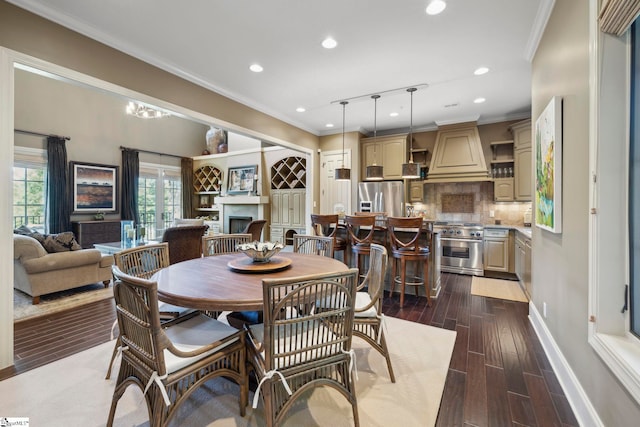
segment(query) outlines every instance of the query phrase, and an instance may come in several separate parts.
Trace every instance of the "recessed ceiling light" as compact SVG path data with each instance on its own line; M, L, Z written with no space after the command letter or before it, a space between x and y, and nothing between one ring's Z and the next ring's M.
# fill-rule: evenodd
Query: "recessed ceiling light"
M322 46L327 49L332 49L336 47L337 45L337 41L330 37L328 37L322 42Z
M489 68L485 67L480 67L474 71L474 74L477 75L481 75L486 74L489 70Z
M327 123L325 126L328 128L331 128L335 126L331 123Z
M263 71L263 67L258 64L253 64L249 67L250 69L250 70L256 73L262 72Z
M400 114L396 112L392 112L388 115L390 115L390 117L396 117Z
M306 111L307 110L303 107L298 107L297 106L296 111L301 113Z
M473 101L473 102L477 104L482 103L483 103L487 100L485 98L481 97L477 98Z
M436 15L440 13L446 8L446 4L445 1L441 0L432 0L428 5L426 9L426 13L429 15Z

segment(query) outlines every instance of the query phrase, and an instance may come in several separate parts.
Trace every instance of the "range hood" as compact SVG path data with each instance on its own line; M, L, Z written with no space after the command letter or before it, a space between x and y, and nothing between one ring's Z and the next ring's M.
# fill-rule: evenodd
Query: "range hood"
M464 182L491 181L490 175L486 164L485 157L476 123L471 122L453 125L443 126L438 129L434 149L426 182L430 183L449 182Z

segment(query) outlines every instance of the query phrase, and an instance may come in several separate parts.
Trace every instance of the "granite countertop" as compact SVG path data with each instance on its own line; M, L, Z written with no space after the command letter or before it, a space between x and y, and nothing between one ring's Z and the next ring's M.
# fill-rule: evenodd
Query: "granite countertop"
M518 226L514 225L506 225L502 224L498 225L494 224L485 224L484 227L486 229L512 229L517 231L521 233L527 237L527 238L531 238L532 234L531 227Z
M526 236L527 238L531 239L532 235L532 231L531 227L525 227L517 226L513 226L512 228Z

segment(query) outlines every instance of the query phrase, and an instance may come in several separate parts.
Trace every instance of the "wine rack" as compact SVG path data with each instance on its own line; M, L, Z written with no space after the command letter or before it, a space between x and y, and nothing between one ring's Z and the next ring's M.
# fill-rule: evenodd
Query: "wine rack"
M306 158L292 156L283 159L274 164L271 168L271 189L283 189L306 188Z
M221 189L223 180L222 172L214 166L206 165L201 167L194 172L194 180L193 184L195 193L219 193Z

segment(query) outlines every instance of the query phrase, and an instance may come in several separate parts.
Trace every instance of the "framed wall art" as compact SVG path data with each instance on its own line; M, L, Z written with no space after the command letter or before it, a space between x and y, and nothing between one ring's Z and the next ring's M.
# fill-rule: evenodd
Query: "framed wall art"
M228 177L227 190L227 194L237 194L242 193L255 192L256 188L257 174L258 165L253 165L251 166L229 167L227 177Z
M535 122L535 222L536 226L554 233L561 233L562 229L562 97L554 96Z
M99 212L108 213L118 213L117 202L118 166L74 162L70 162L70 172L72 184L72 207L73 213L95 213Z

